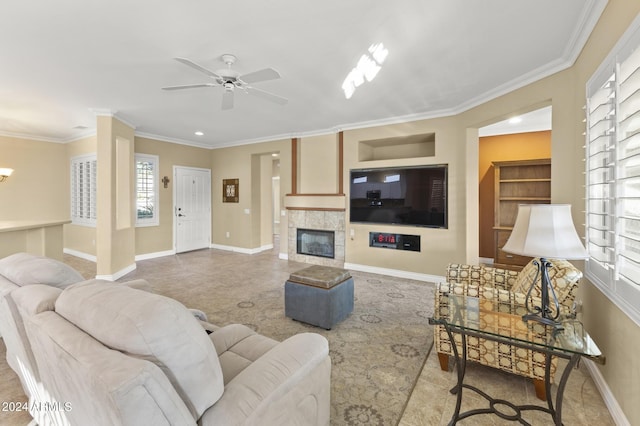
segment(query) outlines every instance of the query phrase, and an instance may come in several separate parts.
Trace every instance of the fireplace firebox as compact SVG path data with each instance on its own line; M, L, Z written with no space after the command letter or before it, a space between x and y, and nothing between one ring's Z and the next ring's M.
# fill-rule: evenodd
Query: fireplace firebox
M327 230L303 229L299 228L297 230L297 253L328 258L335 258L335 232Z

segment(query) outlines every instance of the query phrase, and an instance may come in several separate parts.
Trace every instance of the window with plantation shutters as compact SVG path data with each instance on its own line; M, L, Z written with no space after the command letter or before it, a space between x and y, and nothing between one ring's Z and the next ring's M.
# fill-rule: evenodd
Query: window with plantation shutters
M586 265L586 276L639 325L640 323L640 17L635 21L587 84L586 132L586 242L590 257Z
M73 224L92 226L96 226L97 210L96 194L97 184L97 159L95 154L85 156L75 157L71 159L71 170L70 174L71 188L71 219Z
M158 197L158 167L159 163L158 156L143 154L135 154L136 172L136 226L155 226L159 224L158 207L159 198Z

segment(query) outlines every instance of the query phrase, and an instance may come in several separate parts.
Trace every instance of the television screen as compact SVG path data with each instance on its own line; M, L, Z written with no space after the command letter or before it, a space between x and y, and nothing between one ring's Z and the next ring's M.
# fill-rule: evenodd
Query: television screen
M369 223L394 224L443 228L447 228L447 165L430 165L428 166L387 168L351 170L350 177L350 221L356 223Z

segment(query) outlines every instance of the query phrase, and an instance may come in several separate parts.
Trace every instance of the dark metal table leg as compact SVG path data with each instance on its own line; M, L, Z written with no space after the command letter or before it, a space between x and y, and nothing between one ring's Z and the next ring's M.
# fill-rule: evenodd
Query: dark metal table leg
M562 425L561 417L563 396L564 391L570 374L573 369L579 360L581 355L574 354L570 359L562 374L558 387L556 398L556 409L553 415L554 416L555 424L558 426Z
M449 327L445 326L452 348L454 355L457 373L457 384L449 391L457 397L455 410L449 423L449 426L454 426L458 420L461 407L463 384L464 377L466 369L467 352L466 349L466 335L460 332L462 349L462 357L460 357L453 335Z

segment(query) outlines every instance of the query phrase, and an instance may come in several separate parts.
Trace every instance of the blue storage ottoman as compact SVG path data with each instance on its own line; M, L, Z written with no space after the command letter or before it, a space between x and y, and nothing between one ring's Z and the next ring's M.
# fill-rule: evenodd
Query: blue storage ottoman
M354 283L349 271L343 269L318 265L314 265L291 274L289 278L285 283L285 315L290 318L329 330L336 324L344 319L353 311L354 299Z

